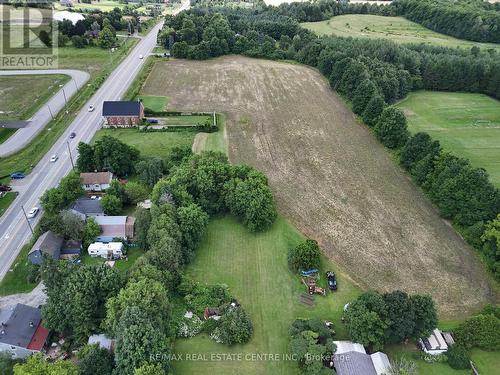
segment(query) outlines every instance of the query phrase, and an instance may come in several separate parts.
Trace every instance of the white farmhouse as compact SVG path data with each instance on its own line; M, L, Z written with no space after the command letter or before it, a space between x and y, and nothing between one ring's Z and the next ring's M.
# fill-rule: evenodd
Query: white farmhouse
M88 173L80 173L80 179L82 186L85 191L98 192L103 191L110 187L111 182L113 178L113 174L110 172L92 172Z
M119 242L101 243L103 242L95 242L88 247L88 252L91 257L100 257L108 259L116 259L120 258L123 254L123 243Z

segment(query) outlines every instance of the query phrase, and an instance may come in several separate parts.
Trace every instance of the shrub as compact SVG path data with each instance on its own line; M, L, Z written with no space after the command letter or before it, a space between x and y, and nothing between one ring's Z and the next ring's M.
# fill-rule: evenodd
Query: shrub
M290 249L288 255L288 263L290 268L295 271L305 270L315 268L319 268L320 264L321 251L316 241L308 239L300 244L294 248Z
M454 369L470 369L470 359L469 355L467 351L463 346L459 345L452 345L446 353L448 360L448 364Z
M253 332L253 326L249 316L244 309L240 306L232 304L226 304L220 308L221 316L218 327L213 331L214 341L230 345L235 344L242 344L248 342Z
M402 147L408 141L408 134L406 118L402 110L394 107L389 107L384 109L374 129L377 138L387 147L393 149Z
M177 333L178 337L191 338L195 336L200 333L203 327L203 323L201 319L195 314L193 314L192 318L188 318L184 317L179 326Z
M500 349L500 319L491 314L487 315L478 315L468 319L459 326L455 333L456 342L466 348L477 347L486 350L496 350Z

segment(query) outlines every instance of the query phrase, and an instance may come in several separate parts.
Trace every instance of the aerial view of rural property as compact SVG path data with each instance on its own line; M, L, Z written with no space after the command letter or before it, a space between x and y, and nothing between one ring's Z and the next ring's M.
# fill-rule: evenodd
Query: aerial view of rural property
M500 0L0 0L0 375L500 375Z

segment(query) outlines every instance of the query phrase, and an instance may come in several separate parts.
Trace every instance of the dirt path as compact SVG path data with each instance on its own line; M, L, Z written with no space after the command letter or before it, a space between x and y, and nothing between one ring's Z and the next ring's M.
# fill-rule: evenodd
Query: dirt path
M431 293L437 301L442 318L459 317L498 297L476 255L438 215L433 207L390 157L365 126L359 124L353 114L330 89L327 82L318 72L304 66L238 57L227 57L203 62L177 60L157 64L145 85L145 94L169 96L172 109L225 112L231 159L233 163L247 163L264 170L269 178L280 212L304 233L320 242L326 253L364 287L384 290L403 289L409 292Z

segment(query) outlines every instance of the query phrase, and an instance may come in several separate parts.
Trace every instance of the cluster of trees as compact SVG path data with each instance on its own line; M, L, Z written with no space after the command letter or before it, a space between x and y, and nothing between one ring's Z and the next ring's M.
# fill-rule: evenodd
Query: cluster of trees
M401 291L395 291L383 294L373 291L364 293L349 305L344 314L344 318L350 335L353 341L360 343L376 351L382 349L385 344L400 343L409 338L421 338L428 337L437 324L437 312L432 298L427 295L409 295Z
M103 48L108 49L116 46L117 42L116 31L124 30L128 30L128 32L133 33L137 24L139 24L137 16L131 20L124 20L122 10L115 8L111 11L106 13L97 11L85 15L85 19L77 21L74 25L70 20L63 20L58 23L58 32L59 30L58 42L59 46L65 46L70 40L75 48L84 48L87 46L97 45Z
M481 313L465 320L454 332L454 336L458 344L468 349L475 348L479 348L484 350L493 351L500 349L500 306L496 305L487 305L481 312Z
M290 353L295 356L297 362L302 374L327 375L332 373L332 370L323 365L333 360L333 354L336 349L333 343L333 338L334 334L333 327L328 327L325 322L317 318L312 319L298 319L293 322L289 331L291 338L289 346Z
M290 249L288 253L288 264L291 270L295 271L299 271L312 269L320 267L321 259L321 250L319 247L318 243L314 240L307 239L293 248Z
M500 191L492 185L485 170L481 168L474 168L467 159L461 158L442 151L439 142L434 140L426 133L417 133L409 138L405 145L401 148L400 161L403 167L409 171L416 183L420 185L440 211L442 216L453 221L462 232L466 240L473 246L484 254L486 261L496 278L500 278L500 256L498 252L500 235L500 221L497 215L500 210Z
M81 172L90 172L107 170L119 176L126 176L135 172L135 164L139 159L140 154L139 150L120 141L116 138L109 136L104 136L92 145L80 142L78 146L78 150L79 156L76 165L77 169Z
M460 0L451 2L447 0L394 0L390 6L394 9L394 13L402 16L433 30L459 38L483 42L499 43L500 39L500 6L481 0Z

